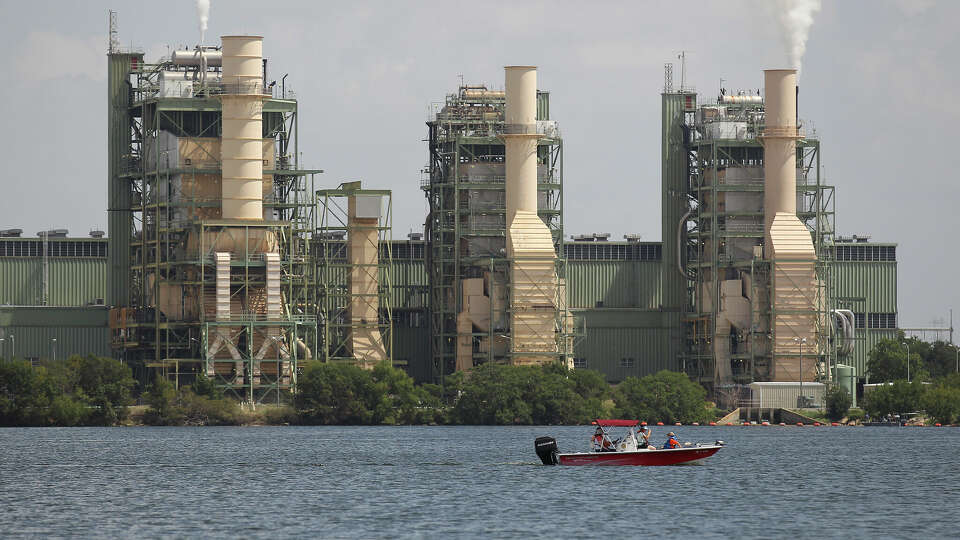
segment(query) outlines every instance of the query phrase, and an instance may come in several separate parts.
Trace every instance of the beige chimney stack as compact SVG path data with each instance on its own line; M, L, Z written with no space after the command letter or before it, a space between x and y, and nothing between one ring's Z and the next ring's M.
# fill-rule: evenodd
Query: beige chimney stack
M532 66L506 66L505 72L506 109L504 126L506 181L507 254L510 261L510 283L511 356L513 364L542 364L555 360L557 351L557 279L552 235L538 215L537 176L537 142L540 137L536 127L537 79L536 68Z
M796 70L792 69L765 70L765 128L761 138L764 149L764 169L765 257L772 262L771 298L773 373L773 381L811 381L815 377L818 348L816 330L818 295L815 267L816 255L810 232L797 216L797 202L796 175L797 168L796 145L800 137L796 115ZM806 361L801 362L801 345Z
M223 92L220 97L222 102L222 143L221 148L222 176L221 193L222 217L226 219L249 220L262 220L263 161L262 108L263 95L262 54L262 36L222 36Z

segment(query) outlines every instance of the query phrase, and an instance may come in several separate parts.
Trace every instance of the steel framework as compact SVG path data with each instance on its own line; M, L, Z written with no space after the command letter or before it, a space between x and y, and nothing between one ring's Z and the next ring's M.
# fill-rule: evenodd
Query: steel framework
M393 353L393 340L392 223L392 195L390 190L360 189L360 182L344 183L338 189L316 190L318 220L314 238L316 259L318 322L318 356L323 362L338 362L365 363L350 347L351 336L358 332L367 332L379 342L373 344L385 352L385 360L392 363ZM381 208L376 223L364 227L374 232L360 241L369 249L374 250L379 254L374 263L351 259L349 237L353 228L350 220L348 200L352 197L374 197L380 201ZM377 283L376 292L358 291L350 286L350 280L359 277ZM351 318L350 309L358 305L378 314L376 320Z
M750 329L730 334L730 367L734 382L768 381L772 374L770 334L772 321L782 314L771 308L769 299L772 265L758 250L745 253L745 249L763 244L763 148L757 136L762 131L763 103L722 104L724 119L732 129L708 125L712 122L705 110L717 111L722 105L712 103L688 108L680 116L686 154L685 212L679 219L676 241L679 247L678 270L686 273L686 304L682 321L684 340L681 356L681 369L703 383L718 384L717 375L717 314L721 301L721 281L744 275L748 276L751 320ZM830 275L831 247L835 231L834 187L824 183L820 173L820 142L813 136L806 136L797 142L797 180L798 216L811 232L817 256L816 271L817 286L810 301L816 311L817 345L804 352L804 357L829 365L835 352L830 340L832 333L829 312L833 307Z
M437 104L427 122L429 161L420 183L430 206L425 225L430 292L433 379L438 383L456 369L458 345L462 351L467 348L474 364L493 361L509 361L508 296L495 298L495 291L507 290L507 264L505 239L506 217L503 123L505 94L480 86L461 86L457 93L447 95L444 104ZM549 119L549 92L537 92L538 122L543 122L545 136L538 141L538 213L551 232L557 253L562 258L563 220L563 144L559 131ZM483 279L490 297L490 328L481 332L458 323L458 315L464 311L464 279ZM558 265L559 278L565 277L563 262ZM560 329L571 325L558 322Z
M265 221L256 225L219 220L219 194L197 186L216 185L221 173L219 151L214 151L221 131L219 88L215 82L198 87L188 95L164 93L161 73L188 69L165 61L145 65L142 54L112 50L109 56L109 168L110 256L108 303L115 308L111 314L112 342L118 355L133 365L141 381L148 382L157 373L170 377L178 386L204 370L217 373L218 383L251 401L272 400L296 381L297 349L308 351L315 346L315 301L309 238L314 226L313 176L323 171L299 168L297 100L266 95L263 106L263 138L270 141L273 151L265 157L264 175L268 175L273 185L263 204L269 215ZM231 321L216 320L207 308L213 277L213 257L205 239L227 229L239 231L267 230L276 240L284 309L282 319L268 321L255 315L249 307L257 302L250 292L265 285L264 256L252 254L231 260L231 295L243 297L240 303L247 312L231 314ZM209 353L210 335L218 326L238 324L247 330L238 351L241 367L224 370ZM255 335L283 336L286 346L275 345L279 356L290 356L289 376L260 377L263 351L254 350ZM160 302L172 291L180 291L179 312ZM207 80L215 81L219 68L207 68ZM179 147L162 148L163 139L176 141ZM198 299L200 308L191 310L182 306ZM195 153L184 153L182 144L189 144Z

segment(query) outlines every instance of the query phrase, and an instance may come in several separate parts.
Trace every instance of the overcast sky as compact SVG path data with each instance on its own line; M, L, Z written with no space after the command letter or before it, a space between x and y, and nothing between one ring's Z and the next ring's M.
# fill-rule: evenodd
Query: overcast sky
M244 33L263 35L272 79L290 73L286 85L296 90L301 105L300 144L305 166L324 169L324 187L362 178L366 186L394 190L394 237L420 229L427 209L418 181L427 157L425 121L429 107L464 81L502 87L504 64L537 64L541 89L551 91L551 114L560 124L565 140L566 234L585 232L638 233L648 240L660 240L660 95L664 64L687 50L687 82L709 97L715 97L721 77L726 88L761 88L763 68L785 67L785 51L768 3L763 0L708 2L456 2L281 2L212 0L207 43L218 43L217 35ZM836 189L837 230L843 235L870 234L875 241L898 242L900 326L930 325L960 303L955 275L960 264L956 238L960 195L953 152L960 115L957 61L960 2L908 0L826 2L813 24L801 76L801 116L820 134L825 177ZM74 236L106 225L106 53L108 8L119 10L119 41L144 49L150 62L174 47L197 44L199 29L194 0L88 2L0 1L0 63L5 170L0 195L0 228L21 227L31 236L45 228L68 228Z

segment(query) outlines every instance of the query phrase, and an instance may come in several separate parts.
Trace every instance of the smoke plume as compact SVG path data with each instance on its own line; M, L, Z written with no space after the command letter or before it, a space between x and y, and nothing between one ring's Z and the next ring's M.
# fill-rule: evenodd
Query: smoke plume
M196 0L196 5L201 35L201 45L203 44L204 36L208 26L210 7L210 0Z
M806 43L814 20L814 16L821 8L821 0L777 0L777 19L781 26L783 39L790 65L800 71L802 59L806 48Z

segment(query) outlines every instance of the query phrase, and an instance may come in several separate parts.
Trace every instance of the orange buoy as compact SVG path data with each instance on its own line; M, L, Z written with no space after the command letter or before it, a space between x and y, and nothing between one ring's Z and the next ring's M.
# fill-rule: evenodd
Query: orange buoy
M818 422L814 422L814 426L819 426L822 425Z
M698 426L701 425L697 422L693 422L692 425L694 426Z
M936 426L934 427L941 427L941 425L942 424L938 423L933 424Z
M661 420L661 422L657 422L656 425L659 426L664 426L664 424Z
M710 423L709 421L709 425L711 426L715 426L717 425L716 422L711 421Z
M780 426L784 426L787 425L783 422L780 422L779 424Z
M681 426L684 425L680 422L677 422L676 421L675 426Z
M727 422L726 424L727 426L731 426L734 424L731 422Z
M836 427L840 425L838 422L832 422L830 425L834 427Z
M802 426L805 425L801 422L797 422L796 425L798 426Z

